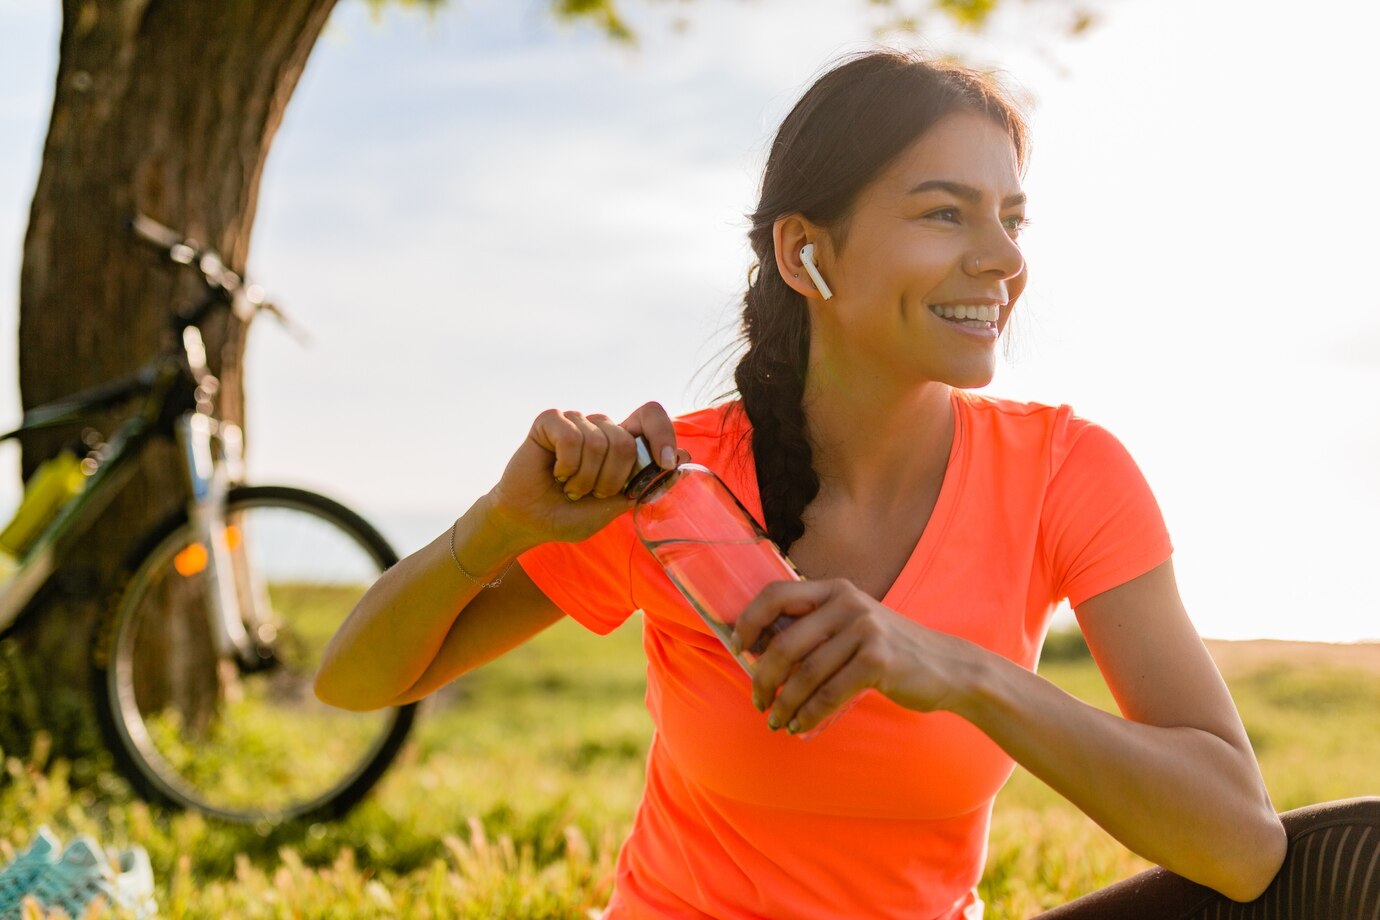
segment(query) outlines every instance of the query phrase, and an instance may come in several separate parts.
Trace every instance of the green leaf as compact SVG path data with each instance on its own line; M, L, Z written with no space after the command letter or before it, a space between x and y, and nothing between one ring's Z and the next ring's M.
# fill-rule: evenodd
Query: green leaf
M628 44L635 44L635 35L620 14L615 0L552 0L552 10L559 19L573 21L584 19L592 21L604 31L607 37L617 42Z
M934 0L933 8L947 15L962 27L977 30L981 29L998 4L998 0Z

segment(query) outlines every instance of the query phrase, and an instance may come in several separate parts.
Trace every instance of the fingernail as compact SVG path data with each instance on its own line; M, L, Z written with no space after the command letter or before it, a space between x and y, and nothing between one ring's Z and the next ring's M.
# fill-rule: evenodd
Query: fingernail
M581 496L573 493L567 492L566 497L572 502L578 501Z
M774 731L780 728L780 724L779 719L775 713L774 713L768 717L768 725L770 729Z
M730 647L734 654L739 654L742 650L742 641L736 633L730 636Z
M559 476L555 478L557 482L563 484L569 480L569 476Z
M763 710L763 704L759 696L754 692L752 699L752 704L759 712Z
M788 732L791 734L797 733L800 729L798 721L799 720L793 719L787 725Z
M676 465L676 455L674 449L669 446L665 446L661 453L660 465L665 469L673 469Z

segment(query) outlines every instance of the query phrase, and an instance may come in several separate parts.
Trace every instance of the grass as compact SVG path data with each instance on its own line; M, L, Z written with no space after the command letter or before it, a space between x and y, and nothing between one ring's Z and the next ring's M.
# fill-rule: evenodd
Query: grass
M139 842L150 852L165 917L245 917L588 918L609 896L617 847L631 821L643 785L643 761L651 727L642 704L643 666L637 620L608 637L600 639L567 621L432 698L401 758L369 799L341 823L275 828L227 827L193 814L166 813L144 805L101 762L75 764L50 757L42 734L26 752L7 758L0 786L0 860L8 861L42 822L64 837L89 832L111 847ZM1276 663L1228 676L1276 805L1282 810L1320 800L1375 793L1380 737L1374 730L1380 674L1297 667ZM992 920L1028 917L1146 866L1041 783L1019 769L997 800L987 871L981 886ZM1048 659L1041 672L1071 693L1107 709L1113 704L1095 669L1074 645Z

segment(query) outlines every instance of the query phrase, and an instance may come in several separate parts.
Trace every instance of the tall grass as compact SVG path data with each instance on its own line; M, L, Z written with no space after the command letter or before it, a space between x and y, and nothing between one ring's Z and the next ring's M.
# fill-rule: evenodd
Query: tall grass
M193 918L248 917L587 918L607 901L615 857L641 793L650 722L643 708L643 665L637 620L601 640L568 620L433 697L400 760L369 799L341 823L258 830L214 824L194 814L171 814L147 807L100 761L77 764L52 758L41 734L28 751L10 752L0 784L0 858L8 862L42 822L64 837L89 832L111 847L140 842L151 854L164 916ZM1380 674L1300 669L1279 663L1229 678L1278 809L1377 791L1380 736L1373 728L1380 701ZM980 889L993 920L1028 917L1146 866L1041 783L1019 769L997 800L987 871ZM1075 652L1045 663L1041 672L1071 693L1110 710L1113 704L1092 663Z

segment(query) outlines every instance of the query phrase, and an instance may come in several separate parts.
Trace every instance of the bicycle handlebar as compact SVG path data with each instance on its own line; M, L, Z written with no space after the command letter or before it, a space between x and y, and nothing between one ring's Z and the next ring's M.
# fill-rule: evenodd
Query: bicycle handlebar
M226 268L214 251L201 249L196 241L184 238L177 232L144 215L136 215L130 222L130 227L136 235L162 249L172 262L185 265L196 265L210 288L233 293L241 289L242 281L239 275Z
M212 294L187 313L174 313L174 325L179 331L186 326L197 324L217 303L226 303L243 322L248 323L259 310L269 312L287 332L304 345L309 344L309 337L303 328L277 305L264 299L264 290L257 284L248 283L238 274L226 267L214 250L202 249L196 241L182 236L176 231L142 214L136 214L127 224L136 236L160 248L171 261L180 265L195 265Z

